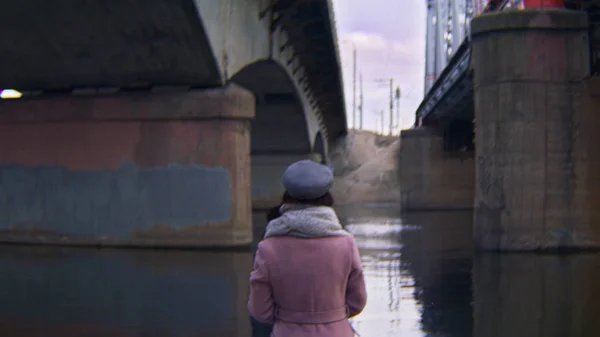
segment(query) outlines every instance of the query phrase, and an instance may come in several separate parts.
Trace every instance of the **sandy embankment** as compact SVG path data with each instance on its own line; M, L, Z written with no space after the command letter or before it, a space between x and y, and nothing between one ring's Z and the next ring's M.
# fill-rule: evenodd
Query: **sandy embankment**
M337 205L382 202L400 202L400 190L398 172L397 168L400 140L398 136L382 136L371 132L351 130L345 140L337 144L330 149L330 157L333 165L337 168L335 180L332 191Z

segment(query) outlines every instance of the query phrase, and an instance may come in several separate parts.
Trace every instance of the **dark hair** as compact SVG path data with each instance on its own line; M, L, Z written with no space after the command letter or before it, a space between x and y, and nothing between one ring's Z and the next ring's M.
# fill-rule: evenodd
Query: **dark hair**
M294 198L286 191L282 198L282 203L291 203L307 205L333 207L334 203L333 196L328 192L324 195L316 199L308 200Z
M279 206L271 208L268 212L267 211L266 218L267 222L269 222L281 216L279 209L281 207Z
M270 208L267 212L266 217L266 221L269 222L281 216L281 214L279 210L280 209L280 205L276 207ZM266 232L266 228L264 229L261 235L261 240L264 239Z

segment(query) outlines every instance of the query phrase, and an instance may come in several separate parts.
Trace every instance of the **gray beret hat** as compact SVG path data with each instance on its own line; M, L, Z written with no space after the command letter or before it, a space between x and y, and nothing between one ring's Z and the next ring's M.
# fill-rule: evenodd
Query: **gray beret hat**
M327 193L332 186L334 178L333 172L329 167L322 165L310 160L302 160L294 163L289 166L284 173L282 179L282 184L288 192L291 197L302 200L308 200L320 198Z

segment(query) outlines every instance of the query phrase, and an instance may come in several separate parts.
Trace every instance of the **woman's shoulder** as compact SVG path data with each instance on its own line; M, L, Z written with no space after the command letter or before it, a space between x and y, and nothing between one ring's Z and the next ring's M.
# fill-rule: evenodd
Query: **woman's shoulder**
M296 245L303 246L304 244L317 245L331 245L333 241L343 245L356 246L356 241L352 235L339 235L337 236L330 236L314 238L303 238L291 236L275 236L264 239L258 243L258 249L265 251L271 251L275 250L280 246L288 246L298 244Z
M272 236L274 237L269 237L261 240L258 244L256 249L264 253L272 252L276 250L276 248L285 242L291 240L295 239L295 238L287 236ZM288 244L290 243L285 243Z
M285 242L296 240L297 238L290 236L273 236L271 237L265 238L261 240L258 244L258 248L261 249L271 249L271 248L279 245Z

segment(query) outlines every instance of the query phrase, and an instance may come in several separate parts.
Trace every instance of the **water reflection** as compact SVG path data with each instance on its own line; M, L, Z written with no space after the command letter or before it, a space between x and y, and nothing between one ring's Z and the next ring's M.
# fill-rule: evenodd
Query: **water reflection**
M425 332L424 336L465 337L471 336L473 324L471 303L472 299L471 291L472 231L472 216L470 212L434 212L430 213L414 213L406 215L404 222L418 225L421 230L403 232L402 241L404 242L403 259L407 263L407 268L415 278L416 288L415 297L422 308L421 326Z
M346 228L354 233L361 252L366 278L369 300L364 312L352 321L359 333L366 335L384 336L454 336L467 337L471 335L472 324L470 307L471 297L470 262L469 258L472 251L470 244L470 214L465 212L453 213L412 214L401 221L398 207L354 207L339 210L340 218L347 224Z
M73 249L26 247L1 247L0 253L0 331L2 336L55 336L59 337L80 336L212 336L235 337L249 336L249 324L246 313L247 280L252 258L251 253L218 253L171 251L140 251Z
M344 218L344 212L340 210L340 215L346 224L346 228L354 234L361 253L362 261L367 285L368 299L367 305L363 313L352 320L352 324L360 334L382 336L398 336L401 332L403 336L420 336L419 313L416 303L413 298L414 282L412 277L406 270L402 270L400 257L402 246L400 238L401 231L404 230L399 219L395 217L374 217L367 212L360 218L360 210L352 209L353 217Z
M472 255L472 215L468 212L413 213L402 216L396 206L377 207L373 206L339 208L339 215L348 230L354 233L362 255L369 297L366 310L351 322L362 336L451 337L521 337L597 336L596 317L600 309L600 255L541 256L537 255ZM164 336L249 337L251 333L246 303L252 256L251 252L231 252L74 249L6 246L0 248L0 336L29 337L61 337L78 336L95 337ZM264 214L256 213L255 218L257 239L264 229Z
M510 337L594 337L599 335L598 317L600 310L600 254L589 254L562 256L544 255L494 255L477 256L474 261L473 276L474 282L475 336L496 337L512 336Z

